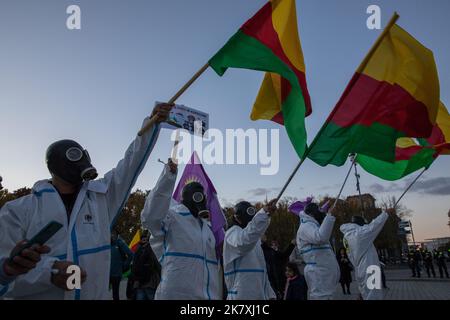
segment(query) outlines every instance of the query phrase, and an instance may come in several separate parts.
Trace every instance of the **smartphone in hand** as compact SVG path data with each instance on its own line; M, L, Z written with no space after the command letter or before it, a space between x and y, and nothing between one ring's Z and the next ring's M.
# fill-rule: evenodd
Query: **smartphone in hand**
M61 229L63 225L55 221L52 221L43 228L33 237L21 246L14 249L11 253L9 258L11 262L16 256L21 255L22 251L26 249L31 247L36 244L43 245Z

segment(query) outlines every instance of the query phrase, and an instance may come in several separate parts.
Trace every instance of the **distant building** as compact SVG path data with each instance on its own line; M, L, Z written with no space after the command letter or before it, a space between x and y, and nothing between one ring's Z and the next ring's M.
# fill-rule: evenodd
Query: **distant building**
M448 216L449 220L448 225L450 228L450 211L449 209Z
M425 249L431 250L438 249L438 248L447 244L450 243L450 237L442 237L440 238L426 239L425 242L422 242L422 247L427 248Z
M346 200L349 204L356 206L360 206L362 199L363 206L364 204L364 209L371 209L376 208L375 204L376 200L371 194L364 194L360 196L356 195L347 197Z

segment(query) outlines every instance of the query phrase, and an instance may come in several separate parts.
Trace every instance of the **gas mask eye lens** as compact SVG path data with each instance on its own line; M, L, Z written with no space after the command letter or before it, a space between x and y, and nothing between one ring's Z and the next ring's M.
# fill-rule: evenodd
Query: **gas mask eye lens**
M199 203L203 202L204 198L204 197L203 193L199 192L196 192L194 193L192 198L195 203Z
M89 154L87 150L84 150L84 154L86 157L88 162L91 162L91 159Z
M246 211L248 215L253 216L256 214L256 209L253 207L248 207Z
M70 147L66 152L66 157L69 161L74 162L80 161L81 160L83 156L83 152L80 148L76 147Z

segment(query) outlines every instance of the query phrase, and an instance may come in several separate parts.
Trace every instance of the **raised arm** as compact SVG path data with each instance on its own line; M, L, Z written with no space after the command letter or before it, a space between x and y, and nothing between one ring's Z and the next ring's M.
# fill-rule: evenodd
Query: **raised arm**
M159 123L167 118L171 106L164 104L160 104L155 107L152 115L157 117L157 121L150 130L146 131L142 136L137 136L126 151L122 160L120 160L116 167L107 173L99 182L103 182L107 187L106 195L108 203L108 211L111 225L114 225L115 220L118 216L126 202L129 196L131 190L135 184L138 177L142 171L156 143L159 133ZM142 126L144 126L151 118L146 118Z
M25 196L24 198L5 204L0 211L0 298L8 293L14 288L14 296L20 296L26 294L38 293L47 289L53 285L50 280L53 263L59 259L45 255L41 255L50 251L50 248L43 246L25 250L11 262L8 259L11 252L16 246L20 246L22 240L26 238L26 233L25 226L28 225L27 209L31 204L31 199Z
M334 216L328 213L320 226L320 228L311 222L301 223L299 235L301 239L309 243L314 244L328 244L332 233L335 221L336 220Z
M270 223L270 218L268 214L262 209L261 209L248 224L245 228L233 228L226 236L225 242L240 256L244 255L253 249L261 238L267 229Z
M358 232L361 238L361 240L366 240L371 243L374 242L377 237L382 230L389 216L386 212L383 211L378 217L372 220L370 224L365 225L360 228Z
M146 228L150 230L152 237L152 247L155 251L156 256L160 256L159 250L155 248L155 238L163 238L168 229L170 220L168 216L170 207L173 200L172 196L175 185L177 174L176 167L171 169L170 165L166 165L156 185L147 197L143 210L141 213L141 222L144 228Z

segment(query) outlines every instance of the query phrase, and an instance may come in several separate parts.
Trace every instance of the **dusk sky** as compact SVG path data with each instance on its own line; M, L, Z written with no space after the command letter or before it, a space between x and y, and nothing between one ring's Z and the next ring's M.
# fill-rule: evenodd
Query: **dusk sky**
M104 174L118 162L139 129L144 117L150 113L155 101L168 100L228 39L249 18L265 4L266 0L73 0L9 1L1 0L0 5L0 103L1 113L0 140L1 144L0 173L4 180L3 185L10 190L33 185L35 181L49 177L44 160L46 147L54 141L65 138L74 139L87 148L99 173ZM441 82L441 99L450 109L450 24L449 19L450 1L446 0L369 0L297 0L297 12L301 41L305 58L307 80L314 112L306 121L309 143L313 139L361 61L382 30L368 30L366 8L373 4L381 6L383 27L396 10L401 16L397 23L434 52ZM222 79L209 69L177 102L210 113L210 127L219 129L254 128L280 129L280 170L276 176L260 176L260 165L213 165L205 167L218 192L222 205L230 205L243 198L254 201L275 197L299 159L291 145L283 127L268 121L250 121L249 115L264 73L247 70L230 69ZM447 213L450 208L450 157L440 157L401 203L410 209L416 240L450 236ZM312 195L319 197L337 195L350 163L340 168L330 166L322 168L307 159L285 194L300 199ZM135 187L148 190L154 186L162 168L157 158L167 160L171 151L170 130L163 128L158 143ZM399 196L416 173L396 183L381 180L360 170L362 193L371 193L380 201L390 196ZM66 8L73 3L81 7L81 30L68 30L66 26ZM345 188L343 196L357 194L353 175ZM184 166L180 166L180 177Z

